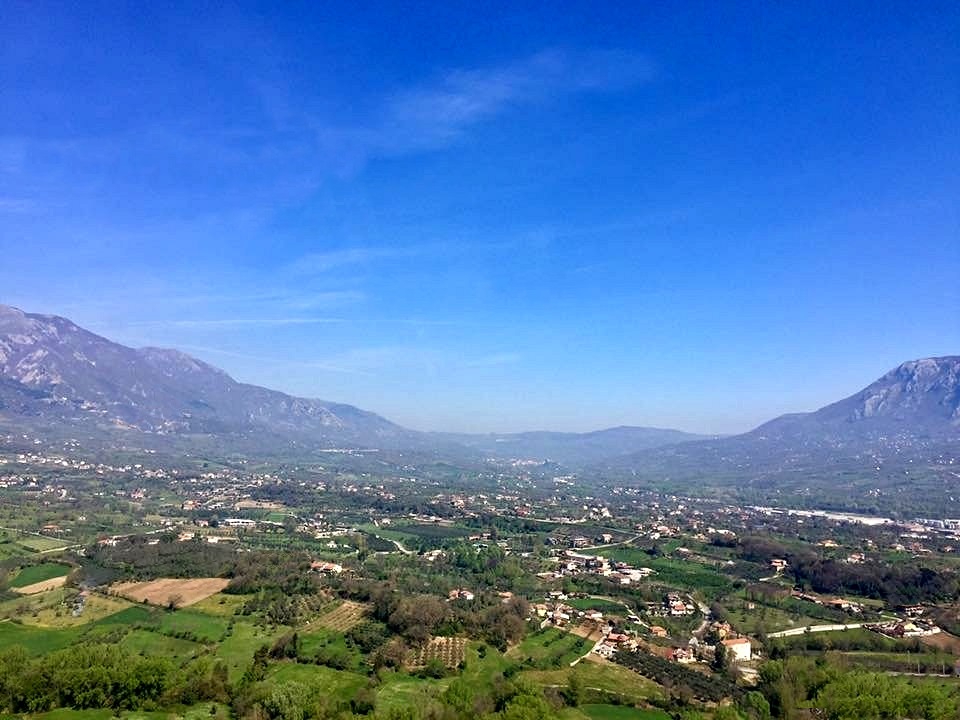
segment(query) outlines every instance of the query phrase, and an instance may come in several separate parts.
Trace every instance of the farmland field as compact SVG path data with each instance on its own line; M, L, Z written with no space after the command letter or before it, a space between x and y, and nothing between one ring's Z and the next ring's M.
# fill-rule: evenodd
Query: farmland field
M462 637L433 637L431 641L416 651L412 660L412 666L421 667L425 666L434 659L440 660L447 668L456 668L464 659L467 639Z
M10 587L20 589L46 581L62 577L66 577L72 569L70 566L56 563L44 563L38 565L30 566L22 569L13 579L10 583Z
M96 624L103 626L150 624L158 611L149 607L134 605L128 605L125 609L105 617Z
M136 602L144 602L156 605L166 605L175 599L178 607L189 606L220 592L227 586L229 580L222 578L200 578L186 579L163 578L151 581L134 583L119 583L111 586L110 591Z
M819 624L823 621L806 615L759 603L754 603L754 609L748 609L746 601L737 600L729 603L726 607L729 622L740 632L753 635Z
M67 547L70 542L57 538L53 538L45 536L29 535L24 535L17 538L16 542L20 545L36 552L44 552Z
M371 535L408 544L415 544L419 542L426 542L432 545L438 545L447 540L465 537L471 534L472 530L459 526L432 524L400 524L384 527L380 527L370 524L358 526L363 531Z
M368 605L347 600L320 616L315 622L321 627L340 632L346 632L363 620L370 610Z
M14 588L15 592L25 595L31 595L41 593L61 587L66 583L66 576L60 576L21 587Z
M72 612L72 605L78 594L78 591L65 589L58 592L46 592L3 603L0 607L0 616L15 617L25 625L34 625L61 628L83 625L100 620L112 614L122 611L130 605L128 601L121 599L92 594L85 601L83 612L75 617Z
M103 618L95 624L100 627L128 626L139 629L145 629L168 636L178 637L201 643L211 643L220 642L227 634L229 621L225 618L199 612L191 608L176 610L165 610L142 605L130 605L125 609Z
M7 535L0 533L0 561L6 560L12 558L23 558L33 553L30 550L21 546L10 539Z
M934 635L922 637L921 641L923 644L949 652L956 654L960 654L960 637L947 632L941 632Z

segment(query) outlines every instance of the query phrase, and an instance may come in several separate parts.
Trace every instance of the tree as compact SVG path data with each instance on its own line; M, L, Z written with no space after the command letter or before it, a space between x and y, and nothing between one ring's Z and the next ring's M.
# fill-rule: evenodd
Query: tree
M389 617L388 624L397 632L401 634L414 643L422 643L428 640L433 631L447 616L449 609L447 605L437 597L429 595L421 595L402 599Z
M361 715L366 715L374 712L376 705L376 693L370 688L361 688L351 700L350 705L352 712Z
M306 720L312 704L312 692L307 685L297 682L287 682L275 685L263 700L263 705L270 717L279 720Z
M564 700L569 706L577 707L582 703L584 694L584 688L581 674L577 666L568 674L568 684L563 693Z
M711 667L715 672L724 673L729 669L729 660L726 646L722 642L718 642L715 646L715 649L713 659L711 663Z
M372 662L375 669L386 667L395 668L400 668L404 663L409 650L407 646L401 638L395 638L390 641L376 650L371 657Z
M747 715L752 720L770 720L771 716L771 709L770 704L761 692L755 691L750 691L744 698L742 704L742 708Z

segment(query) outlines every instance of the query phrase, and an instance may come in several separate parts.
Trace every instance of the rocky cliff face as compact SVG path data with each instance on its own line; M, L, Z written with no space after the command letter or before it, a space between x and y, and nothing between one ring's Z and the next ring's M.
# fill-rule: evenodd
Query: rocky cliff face
M416 435L378 416L348 405L301 398L235 381L227 373L178 351L155 348L130 349L89 332L61 317L30 314L0 305L0 412L53 421L57 420L159 434L228 434L263 433L290 436L322 446L344 444L371 447L391 446L416 440Z

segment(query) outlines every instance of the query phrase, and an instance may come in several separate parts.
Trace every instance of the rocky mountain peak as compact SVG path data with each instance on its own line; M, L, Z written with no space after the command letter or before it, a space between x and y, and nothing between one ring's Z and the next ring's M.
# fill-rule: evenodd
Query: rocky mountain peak
M822 410L826 416L842 410L853 420L884 417L915 420L925 424L939 420L960 420L960 355L919 359L906 362L895 368L854 396Z

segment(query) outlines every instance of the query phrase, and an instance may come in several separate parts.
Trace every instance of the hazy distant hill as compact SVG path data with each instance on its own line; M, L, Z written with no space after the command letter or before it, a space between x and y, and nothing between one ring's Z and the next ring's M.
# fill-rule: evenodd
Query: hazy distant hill
M507 434L470 435L460 434L446 434L442 437L476 450L488 457L501 459L522 458L548 460L571 466L588 464L642 450L700 439L706 437L676 430L644 427L623 426L586 433L567 433L542 431Z
M337 447L418 450L459 462L474 462L483 457L548 459L572 463L591 462L649 447L697 437L673 430L618 428L590 433L527 433L516 435L460 435L411 431L374 414L349 405L302 398L235 381L223 371L176 350L126 347L84 330L63 317L27 313L0 304L0 429L43 431L46 437L81 437L87 446L102 444L168 449L276 455Z

